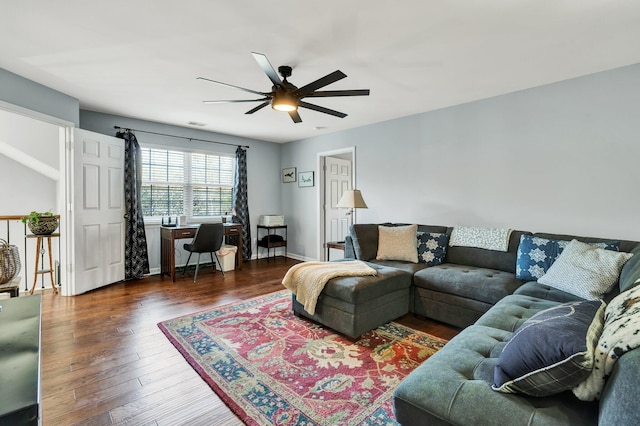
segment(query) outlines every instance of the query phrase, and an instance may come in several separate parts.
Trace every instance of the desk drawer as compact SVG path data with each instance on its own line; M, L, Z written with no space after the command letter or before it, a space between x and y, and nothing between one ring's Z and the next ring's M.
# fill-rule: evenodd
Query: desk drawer
M188 238L192 238L195 236L196 232L197 229L177 229L173 231L176 239Z
M225 234L229 235L232 234L239 234L240 232L240 226L226 226L225 229Z

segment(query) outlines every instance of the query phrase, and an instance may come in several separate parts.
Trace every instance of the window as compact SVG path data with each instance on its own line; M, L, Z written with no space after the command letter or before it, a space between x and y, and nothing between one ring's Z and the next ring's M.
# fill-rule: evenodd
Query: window
M230 213L232 206L232 195L234 183L235 157L230 156L185 152L173 150L150 148L142 147L141 151L142 157L142 177L141 200L144 217L161 217L183 215L190 217L218 216Z

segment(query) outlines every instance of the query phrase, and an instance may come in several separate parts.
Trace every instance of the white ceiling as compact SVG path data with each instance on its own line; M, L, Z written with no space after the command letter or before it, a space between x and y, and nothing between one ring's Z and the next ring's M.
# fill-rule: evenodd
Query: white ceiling
M188 122L206 123L206 130L277 142L290 141L424 112L640 62L640 0L319 0L231 1L209 0L0 0L0 67L79 99L80 108L188 127ZM290 81L299 87L340 68L348 77L323 89L371 89L370 97L307 99L313 103L350 114L343 119L301 108L302 123L294 124L287 114L266 107L252 115L243 115L256 104L203 104L202 100L255 98L248 93L195 79L200 76L260 91L269 91L271 83L253 59L251 51L265 53L274 67L290 64L294 69Z

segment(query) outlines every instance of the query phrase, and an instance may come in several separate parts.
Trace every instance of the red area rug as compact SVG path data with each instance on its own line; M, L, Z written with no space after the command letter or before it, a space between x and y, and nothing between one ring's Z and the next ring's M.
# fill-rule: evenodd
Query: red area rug
M165 321L158 324L160 328L191 365L237 415L248 425L379 425L396 424L393 414L391 395L401 380L426 359L442 347L446 341L392 322L362 336L357 342L353 343L329 329L292 314L290 291L280 291L269 295Z

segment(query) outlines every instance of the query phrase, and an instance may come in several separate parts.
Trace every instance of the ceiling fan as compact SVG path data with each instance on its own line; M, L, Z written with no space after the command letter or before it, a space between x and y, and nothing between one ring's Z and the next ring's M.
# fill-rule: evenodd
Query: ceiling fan
M305 108L342 118L346 118L347 114L327 108L305 102L302 98L315 97L360 96L369 96L370 89L350 90L317 91L321 88L347 77L343 72L337 70L304 86L298 88L286 79L292 75L292 68L288 66L281 66L277 69L283 79L280 78L265 55L253 51L252 54L259 65L273 84L271 92L261 92L201 77L199 79L225 86L236 88L253 94L260 95L262 98L254 99L222 100L212 101L202 101L206 103L229 103L252 102L263 102L245 113L252 114L270 104L274 110L287 112L295 123L302 122L298 111L299 107Z

